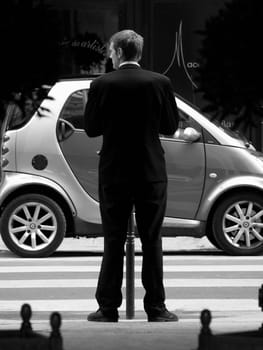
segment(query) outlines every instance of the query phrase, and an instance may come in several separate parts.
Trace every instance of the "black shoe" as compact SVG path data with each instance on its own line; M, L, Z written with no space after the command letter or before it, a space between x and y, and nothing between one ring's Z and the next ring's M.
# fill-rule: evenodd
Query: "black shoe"
M179 320L178 318L175 314L171 312L166 309L163 309L165 310L152 314L148 314L148 322L175 322Z
M118 322L118 312L109 313L105 314L101 309L96 310L98 311L89 314L87 318L89 320L87 321L102 322Z

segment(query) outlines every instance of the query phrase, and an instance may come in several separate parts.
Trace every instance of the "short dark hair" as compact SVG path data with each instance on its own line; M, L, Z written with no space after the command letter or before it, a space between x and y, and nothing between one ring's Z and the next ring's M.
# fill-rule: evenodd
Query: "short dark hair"
M113 44L113 48L117 51L118 48L121 48L123 52L124 60L140 60L142 55L143 45L144 40L143 37L132 30L123 30L116 33L111 37L109 42Z

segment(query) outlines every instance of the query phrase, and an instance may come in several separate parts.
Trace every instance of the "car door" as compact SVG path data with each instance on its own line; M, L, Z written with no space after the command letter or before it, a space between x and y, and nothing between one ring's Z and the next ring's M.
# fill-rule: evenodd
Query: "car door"
M87 136L84 130L84 112L87 100L88 90L80 90L71 95L66 102L61 112L58 120L57 131L58 138L62 152L76 179L87 193L94 199L98 201L98 174L99 150L101 149L102 139L101 137L91 138Z
M168 176L168 199L166 216L189 219L194 218L198 208L201 198L203 189L205 172L205 159L204 146L202 137L196 142L192 143L185 141L176 134L172 138L160 137L165 153ZM87 90L81 90L72 94L66 102L60 114L58 121L57 131L61 149L65 158L69 165L76 179L90 196L98 201L98 167L99 157L98 152L101 147L102 141L102 137L89 138L86 134L83 128L83 118L85 107L87 100ZM201 132L201 127L185 113L180 110L180 130L183 131L186 127L191 126Z
M168 201L167 205L166 216L170 217L188 219L194 219L198 209L202 196L205 178L205 152L201 126L187 114L180 110L179 109L180 118L179 129L172 138L161 137L161 141L165 152L166 164L168 176ZM185 141L183 136L184 130L188 127L192 127L200 133L200 138L194 142Z

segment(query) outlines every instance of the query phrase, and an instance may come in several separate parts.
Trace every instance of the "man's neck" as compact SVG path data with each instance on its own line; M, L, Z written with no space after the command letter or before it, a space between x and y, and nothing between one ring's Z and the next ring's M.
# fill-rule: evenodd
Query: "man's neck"
M134 64L135 65L140 66L138 62L136 61L124 61L119 64L119 68L124 65L130 64Z

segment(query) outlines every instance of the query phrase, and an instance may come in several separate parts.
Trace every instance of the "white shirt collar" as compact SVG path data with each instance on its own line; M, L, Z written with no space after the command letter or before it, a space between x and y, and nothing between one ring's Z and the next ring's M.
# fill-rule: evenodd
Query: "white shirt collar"
M136 65L140 67L139 63L136 61L125 61L121 63L120 63L119 67L124 66L122 65L132 64Z

